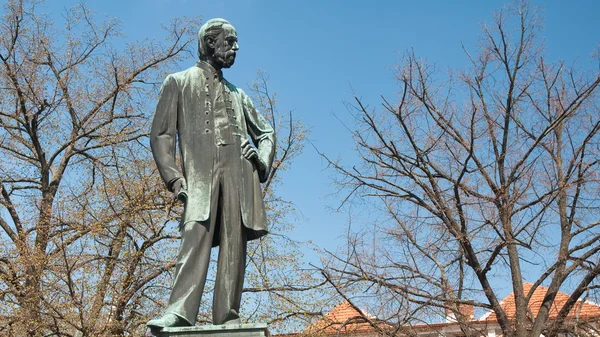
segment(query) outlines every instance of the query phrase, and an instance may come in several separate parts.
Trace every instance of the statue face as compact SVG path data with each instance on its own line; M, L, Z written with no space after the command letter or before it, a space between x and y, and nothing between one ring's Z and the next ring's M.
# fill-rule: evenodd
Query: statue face
M221 68L230 68L234 64L236 55L236 51L239 49L236 30L230 25L223 25L221 33L218 35L214 41L214 51L212 59L214 65Z

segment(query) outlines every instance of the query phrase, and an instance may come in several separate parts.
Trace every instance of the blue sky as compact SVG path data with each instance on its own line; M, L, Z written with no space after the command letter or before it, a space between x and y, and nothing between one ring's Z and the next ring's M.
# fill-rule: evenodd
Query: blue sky
M270 90L277 92L279 111L292 111L311 131L309 140L319 151L350 163L354 160L352 141L344 125L353 126L343 102L352 100L353 91L371 106L379 105L379 94L392 98L398 89L393 78L393 67L405 51L414 49L415 53L433 63L444 73L446 69L466 67L467 60L462 47L476 53L481 24L490 21L494 10L502 7L505 1L377 1L332 0L278 1L241 0L237 1L147 0L88 0L89 7L102 14L120 19L127 39L161 38L160 26L174 17L201 15L204 20L214 17L224 17L237 28L240 47L235 65L224 73L226 77L241 88L248 89L260 68L270 75ZM340 197L329 196L333 191L331 173L309 143L303 154L285 175L280 191L283 198L294 202L301 216L296 229L290 236L301 241L311 240L318 247L333 250L344 243L342 237L346 230L348 213L330 211L339 205ZM549 1L533 1L544 13L544 29L541 33L549 59L590 66L590 55L600 44L600 1ZM75 2L50 0L47 7L50 12L58 12ZM191 66L196 60L190 59L181 65L181 69ZM316 260L316 255L309 253L306 261Z

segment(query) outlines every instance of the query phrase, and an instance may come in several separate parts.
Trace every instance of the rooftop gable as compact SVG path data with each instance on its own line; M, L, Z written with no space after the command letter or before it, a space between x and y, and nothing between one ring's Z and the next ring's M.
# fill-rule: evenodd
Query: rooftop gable
M354 308L348 301L344 301L337 305L328 313L308 328L305 332L321 332L327 334L332 334L352 332L367 332L375 330L370 323L366 321L359 311ZM366 316L374 319L375 317L368 315L365 311L361 309Z

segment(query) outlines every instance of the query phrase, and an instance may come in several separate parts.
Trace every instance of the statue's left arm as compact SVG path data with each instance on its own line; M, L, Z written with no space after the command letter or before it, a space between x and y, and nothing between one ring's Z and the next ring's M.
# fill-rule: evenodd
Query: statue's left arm
M249 96L240 90L241 97L242 97L244 113L247 126L248 132L257 150L258 159L262 165L257 165L260 182L264 183L268 178L272 165L275 154L276 147L276 142L274 130L262 114L257 111L252 102Z
M161 177L169 190L173 192L174 183L184 177L176 161L175 155L176 147L175 143L177 134L179 95L180 91L176 80L173 75L169 75L165 80L160 91L158 102L152 124L150 135L150 146Z

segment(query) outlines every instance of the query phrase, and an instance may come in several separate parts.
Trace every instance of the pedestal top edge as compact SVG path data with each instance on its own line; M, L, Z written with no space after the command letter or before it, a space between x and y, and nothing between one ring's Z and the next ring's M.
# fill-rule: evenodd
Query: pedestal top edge
M164 328L160 331L165 332L169 332L192 331L201 331L205 332L212 331L216 332L221 331L244 330L263 330L267 329L267 323L247 323L245 324L239 324L217 325L188 326L186 327L172 327Z

